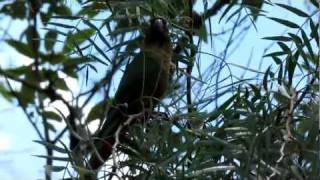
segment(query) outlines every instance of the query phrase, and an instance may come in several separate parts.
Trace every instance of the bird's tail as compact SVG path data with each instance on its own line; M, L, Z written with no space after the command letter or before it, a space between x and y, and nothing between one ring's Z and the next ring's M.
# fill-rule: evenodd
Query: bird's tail
M94 143L94 147L88 164L88 168L95 170L99 169L110 156L112 154L113 146L115 142L115 134L117 130L124 118L124 116L120 109L115 108L111 108L108 113L107 118L102 127L103 127L97 134L95 137Z

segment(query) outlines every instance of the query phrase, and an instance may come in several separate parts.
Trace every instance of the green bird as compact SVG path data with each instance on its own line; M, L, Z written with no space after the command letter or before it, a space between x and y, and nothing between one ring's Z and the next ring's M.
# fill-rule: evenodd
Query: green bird
M172 46L166 21L162 18L155 18L150 21L150 25L146 31L141 47L141 51L127 66L121 80L114 98L114 106L110 108L106 119L102 126L101 130L98 132L95 139L99 139L94 142L96 151L91 153L91 157L88 163L88 168L95 170L99 169L109 157L112 153L112 149L115 142L115 134L120 125L126 122L131 115L142 113L134 122L138 122L148 118L153 109L159 102L165 93L168 87L171 64ZM121 137L127 132L127 128L123 128L121 132L120 141L121 143Z

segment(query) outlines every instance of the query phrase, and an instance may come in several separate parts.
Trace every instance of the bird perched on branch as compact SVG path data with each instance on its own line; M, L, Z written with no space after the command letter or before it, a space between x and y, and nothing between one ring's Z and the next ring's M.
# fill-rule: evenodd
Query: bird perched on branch
M152 109L157 105L164 94L168 86L171 65L172 47L170 40L167 23L163 18L155 18L150 21L150 25L145 33L140 53L128 64L121 80L113 102L114 106L110 108L106 119L102 126L101 130L97 134L94 143L96 150L91 153L91 157L88 163L88 167L94 170L99 169L109 157L112 153L116 138L116 133L120 126L129 125L126 122L130 117L137 114L141 114L138 119L142 120L151 113ZM121 141L121 136L126 133L127 128L122 128L120 134L120 143ZM140 120L134 120L135 123Z

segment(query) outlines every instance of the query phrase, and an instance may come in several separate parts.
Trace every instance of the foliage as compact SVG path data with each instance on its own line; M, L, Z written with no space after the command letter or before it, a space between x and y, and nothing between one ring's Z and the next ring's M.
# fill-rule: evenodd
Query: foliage
M200 13L192 10L195 1L178 1L174 0L160 1L151 0L131 1L112 1L92 0L72 2L80 6L71 8L70 4L64 1L41 0L43 1L12 1L4 3L0 9L1 16L14 20L23 20L29 23L18 39L7 35L4 42L19 53L32 59L32 64L7 68L0 67L0 77L6 82L0 85L0 94L7 100L20 106L25 113L27 118L39 136L38 143L46 148L48 154L37 156L46 159L46 179L51 179L51 172L62 172L64 178L73 177L72 169L81 174L90 170L83 165L86 160L79 153L71 151L68 142L79 141L83 144L90 144L90 138L87 126L95 120L103 121L112 99L114 84L118 83L118 75L139 49L139 45L143 31L151 17L160 16L168 20L175 54L172 62L177 66L172 72L172 85L151 121L132 126L125 142L121 142L102 175L109 176L115 175L123 178L154 179L264 179L268 178L283 179L315 179L320 176L319 142L319 23L316 18L320 14L315 0L307 2L316 9L310 13L289 5L260 0L256 1L245 0L231 1L219 0L212 4L208 1L203 1L204 11ZM253 71L256 78L240 78L229 68L234 64L227 62L233 45L242 42L243 35L252 27L260 31L256 24L259 18L266 18L288 28L284 34L276 34L262 38L266 41L271 41L275 50L271 50L262 57L264 62L271 59L275 62L263 70L252 70L247 67L240 66L244 72ZM304 23L300 24L274 16L263 9L264 6L275 7L292 15L304 19ZM202 46L213 43L220 38L225 38L223 50L220 54L202 51ZM216 20L227 27L224 32L214 34L211 24ZM77 90L68 83L69 78L84 84ZM56 127L56 122L66 124L62 130ZM10 34L7 29L2 29L1 33ZM43 127L35 122L41 118ZM62 166L54 165L53 162L61 162ZM203 65L208 59L214 61ZM55 106L55 102L59 102L63 105Z

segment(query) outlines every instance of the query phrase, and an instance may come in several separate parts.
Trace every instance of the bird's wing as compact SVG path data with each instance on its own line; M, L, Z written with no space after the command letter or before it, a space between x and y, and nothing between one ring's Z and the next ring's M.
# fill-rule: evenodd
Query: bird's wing
M152 96L152 91L156 88L156 84L159 80L161 69L161 60L158 59L149 52L140 52L134 59L127 67L121 80L115 97L115 102L119 104L124 103L129 103L133 102L137 100L143 96Z
M134 59L130 64L128 64L121 80L117 91L114 100L115 107L111 107L108 113L107 118L103 124L102 128L98 133L97 137L107 137L111 136L115 133L116 129L121 123L124 119L126 114L140 113L142 107L139 107L138 103L134 104L130 104L136 101L144 95L150 95L152 90L153 90L157 80L160 72L160 64L152 57L146 53L140 52Z

